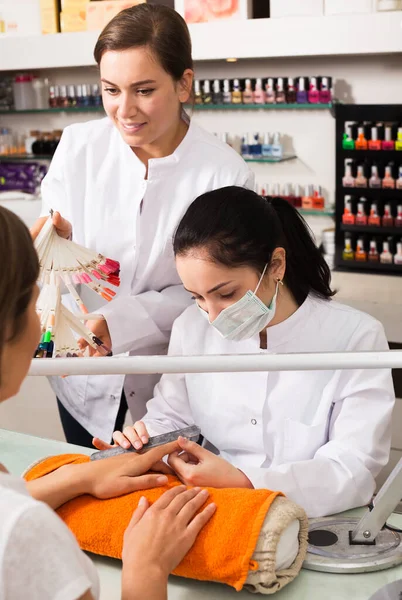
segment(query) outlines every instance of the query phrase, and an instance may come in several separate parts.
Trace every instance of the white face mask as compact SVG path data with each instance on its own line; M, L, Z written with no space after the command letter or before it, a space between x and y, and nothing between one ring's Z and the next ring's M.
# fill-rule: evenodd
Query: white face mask
M269 307L266 306L256 295L268 265L266 265L254 293L249 289L243 297L232 305L223 310L212 323L209 320L208 313L197 305L203 315L218 332L226 339L237 341L241 341L252 337L261 331L271 322L275 315L278 290L280 281L278 279L275 294Z

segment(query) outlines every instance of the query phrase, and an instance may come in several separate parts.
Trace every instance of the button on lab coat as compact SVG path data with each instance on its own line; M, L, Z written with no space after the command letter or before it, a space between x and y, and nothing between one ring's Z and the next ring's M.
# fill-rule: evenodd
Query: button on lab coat
M147 414L144 420L151 436L195 424L201 428L202 434L221 456L243 471L255 487L283 491L288 497L302 506L311 518L331 514L368 503L375 489L375 478L389 459L391 436L391 415L395 400L390 369L367 370L231 373L164 375L155 389L154 398L147 404ZM388 346L382 325L370 316L336 302L320 300L310 296L288 320L267 329L268 353L375 351L387 350ZM243 354L259 352L259 336L240 342L224 340L194 306L187 309L174 324L169 351L170 355Z
M254 188L253 176L246 164L234 150L192 122L184 139L171 156L149 160L148 176L145 180L145 167L122 138L110 120L106 119L66 127L42 187L43 206L42 215L47 215L51 207L72 222L74 241L121 262L121 286L115 299L99 311L99 306L105 302L83 286L82 291L90 311L97 310L106 316L112 340L114 354L129 352L133 354L163 354L167 351L172 323L191 302L189 294L183 289L175 267L172 245L172 238L181 218L192 201L202 193L229 185L236 185ZM159 376L132 375L124 376L72 376L64 379L51 377L51 385L65 407L92 434L105 439L111 439L123 384L133 419L141 418Z

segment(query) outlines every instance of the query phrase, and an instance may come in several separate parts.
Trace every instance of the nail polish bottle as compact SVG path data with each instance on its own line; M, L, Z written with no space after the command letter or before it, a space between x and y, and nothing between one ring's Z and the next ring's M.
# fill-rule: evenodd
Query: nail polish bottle
M373 202L371 205L370 209L370 213L368 219L368 225L373 226L380 226L381 222L380 218L378 214L378 210L377 203Z
M352 197L350 196L345 196L344 203L344 212L342 218L342 223L346 225L355 225L355 216L352 212Z
M296 207L296 197L293 191L293 186L291 183L287 183L289 184L286 184L286 190L288 195L288 199L289 203Z
M272 146L271 142L270 135L267 131L264 135L262 147L262 156L265 157L272 157Z
M68 85L67 93L68 99L68 103L69 107L75 107L77 104L77 99L75 93L75 86L73 85Z
M213 83L212 103L216 105L222 104L223 100L220 83L220 79L215 79Z
M202 93L202 98L203 104L212 104L212 96L210 86L210 81L208 80L204 80L203 84Z
M399 169L399 173L398 178L396 182L396 188L402 190L402 166L400 166Z
M263 83L261 78L256 78L255 90L253 94L253 100L255 104L264 104L265 102L265 94L263 88Z
M375 126L371 128L371 138L368 142L368 149L371 150L381 150L381 142L378 138L378 128Z
M325 206L325 200L322 193L322 189L320 185L315 185L313 189L313 209L316 210L323 210Z
M270 184L268 183L266 183L262 185L261 191L261 195L265 197L270 196Z
M294 79L292 78L288 78L287 89L286 100L288 104L295 104L297 101L297 95L294 83Z
M281 195L282 198L291 204L293 204L293 196L291 192L291 185L289 184L285 184L283 187L283 189Z
M355 260L361 262L366 262L367 260L367 254L364 248L364 242L362 238L358 238L356 246L355 256Z
M305 78L303 77L299 77L298 83L297 96L297 103L300 104L304 104L308 103L308 97L305 84Z
M89 87L87 84L83 84L82 87L81 105L86 107L89 106L90 106L90 102Z
M397 242L396 246L397 250L395 255L394 256L394 264L398 265L402 265L402 242Z
M385 127L384 139L382 142L382 150L394 150L395 148L395 143L392 139L392 129L390 126L386 126L388 127Z
M367 150L368 146L367 140L366 140L364 132L364 127L360 126L358 129L358 137L355 143L355 149L358 150Z
M402 127L399 127L398 130L397 136L397 140L395 143L395 150L400 151L402 151Z
M59 94L58 103L58 107L63 108L68 107L67 86L65 85L61 85L59 89L60 90Z
M301 208L302 206L302 195L303 195L301 187L299 184L296 184L294 190L294 195L293 202L295 207L297 208Z
M284 87L284 83L283 78L279 78L277 79L276 88L276 103L278 104L282 104L286 103L286 97Z
M370 246L368 256L368 261L371 262L379 262L379 256L376 242L373 238L370 242Z
M199 80L195 80L194 83L194 103L197 105L199 105L203 103L201 91L200 82Z
M384 241L382 245L382 251L380 257L380 263L385 264L392 264L393 262L393 257L389 249L389 243L388 241Z
M274 197L280 197L280 187L278 183L274 184L273 183L272 190L271 196Z
M355 224L359 226L366 226L368 221L367 216L365 211L365 207L366 199L361 197L358 203L357 207L357 211L355 220Z
M252 104L254 101L253 96L253 92L252 88L251 79L249 79L249 78L245 80L245 88L242 95L242 100L244 104Z
M265 86L265 101L267 104L271 104L275 103L274 81L272 78L268 78L267 82Z
M345 126L345 133L343 134L342 147L345 150L354 150L355 148L355 142L352 137L352 129L350 124L346 123Z
M355 187L355 179L353 176L352 169L352 165L350 162L346 162L345 165L345 173L342 182L343 187L348 187L352 188Z
M382 226L385 227L392 227L394 224L394 220L392 216L390 204L386 204L384 207L384 213L382 219Z
M316 77L310 77L310 82L308 96L308 102L314 104L319 103L319 93L317 89L317 81Z
M346 261L353 261L354 259L354 253L352 247L351 239L349 237L345 237L345 244L344 249L342 255L343 260Z
M240 87L240 83L238 79L234 79L233 83L232 96L232 104L241 104L242 102L242 93Z
M241 156L244 158L250 158L250 154L248 140L248 134L243 134L242 138L241 147Z
M91 85L91 105L99 107L102 106L102 98L99 85L96 83ZM69 88L71 87L70 85ZM69 92L68 95L69 97Z
M319 102L324 104L328 104L332 102L332 94L330 89L329 88L329 80L327 77L321 77L321 82L319 96Z
M275 132L273 136L272 149L272 156L279 159L283 157L283 147L280 141L280 134L279 132Z
M230 81L226 78L223 82L223 104L231 104L232 102L232 95L230 89Z
M248 133L248 140L249 158L251 159L255 159L259 157L258 154L258 146L257 148L258 142L258 137L256 141L255 136L253 133Z
M59 90L59 86L50 86L49 89L49 107L52 108L57 108L58 106Z
M371 176L369 180L369 187L372 188L381 188L382 183L380 178L378 174L378 169L377 165L372 165L371 170Z
M252 150L251 152L253 156L253 158L261 158L262 156L262 146L259 133L254 133L253 136L253 141Z
M397 208L397 215L395 219L395 227L402 227L402 205L398 205Z
M382 188L385 189L395 189L395 180L392 175L392 169L391 165L387 165L385 168L385 172L384 177L382 181Z
M313 208L313 186L311 185L306 185L304 189L304 194L302 198L302 209L307 210L312 210Z
M355 181L355 187L358 188L367 188L367 179L364 174L364 166L362 165L358 165L357 170L357 175Z

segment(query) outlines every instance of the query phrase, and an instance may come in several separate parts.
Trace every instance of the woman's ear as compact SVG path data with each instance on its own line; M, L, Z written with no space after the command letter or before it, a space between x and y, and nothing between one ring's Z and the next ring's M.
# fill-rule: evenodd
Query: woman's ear
M186 69L184 72L182 77L178 83L178 92L180 103L184 103L188 102L191 96L194 76L194 72L190 69Z
M282 281L284 278L286 270L286 250L280 247L275 249L272 256L269 274L277 280Z

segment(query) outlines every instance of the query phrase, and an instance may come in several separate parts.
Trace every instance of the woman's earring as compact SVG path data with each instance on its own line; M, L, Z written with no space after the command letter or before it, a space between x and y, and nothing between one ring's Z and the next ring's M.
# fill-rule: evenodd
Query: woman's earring
M282 279L278 277L277 279L277 283L283 286L284 285Z

